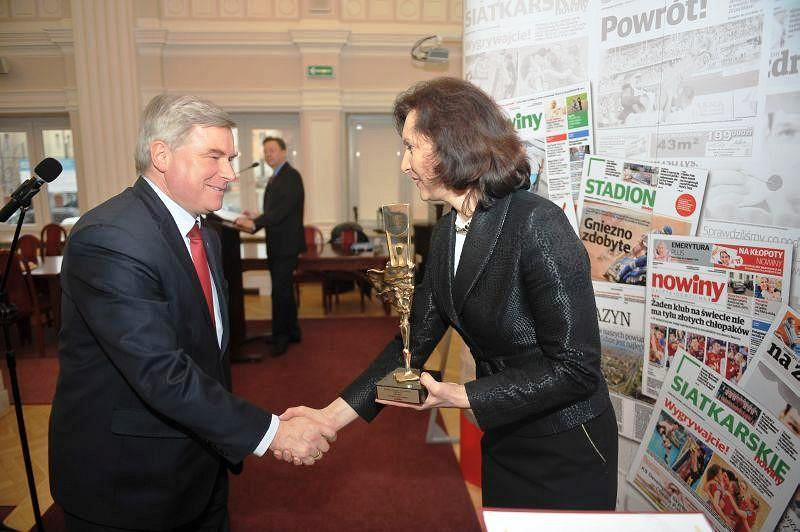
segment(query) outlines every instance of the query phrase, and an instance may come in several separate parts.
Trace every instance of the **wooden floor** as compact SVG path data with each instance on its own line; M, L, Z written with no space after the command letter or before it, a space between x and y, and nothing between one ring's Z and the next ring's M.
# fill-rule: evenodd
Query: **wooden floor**
M10 408L0 418L0 506L15 506L15 510L3 521L3 525L16 530L29 530L34 524L19 438L14 408ZM47 405L23 406L25 422L34 474L37 484L37 495L42 513L53 503L49 487L47 447L47 435L48 421L51 407Z
M14 409L10 409L0 416L0 506L13 506L17 508L2 522L5 526L18 530L29 530L34 524L23 464ZM53 503L50 495L47 462L47 429L50 410L50 405L24 406L24 414L37 488L37 493L42 513ZM308 284L301 286L301 294L298 312L301 318L343 317L348 316L385 316L383 306L376 298L365 300L365 309L362 314L358 293L352 292L341 294L337 303L329 314L325 314L319 285ZM438 369L442 356L447 356L444 380L459 382L461 372L460 358L463 347L457 334L448 334L444 339L425 367ZM270 297L266 296L248 295L245 299L245 314L248 320L262 320L271 319ZM444 409L440 412L447 435L459 437L459 413L457 409ZM479 488L466 484L480 521L481 496ZM460 457L459 444L451 444L456 457Z

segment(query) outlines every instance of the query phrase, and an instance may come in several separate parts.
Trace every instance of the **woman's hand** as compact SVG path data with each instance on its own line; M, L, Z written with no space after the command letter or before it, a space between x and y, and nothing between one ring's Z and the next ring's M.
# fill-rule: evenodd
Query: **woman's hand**
M448 382L437 382L428 372L423 372L420 378L420 382L428 391L428 395L424 403L420 405L375 399L380 404L410 408L417 410L426 410L437 407L450 407L466 409L471 408L464 385Z

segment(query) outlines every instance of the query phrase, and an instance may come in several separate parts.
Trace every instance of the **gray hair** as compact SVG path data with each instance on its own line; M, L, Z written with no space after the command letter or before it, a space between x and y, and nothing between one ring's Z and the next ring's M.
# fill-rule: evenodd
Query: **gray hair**
M235 123L227 112L212 102L192 95L182 94L161 94L154 97L147 105L143 112L139 130L135 156L136 169L139 174L143 174L149 169L151 162L150 143L156 140L163 140L172 150L182 146L194 126L209 127L224 127L231 128L235 127Z

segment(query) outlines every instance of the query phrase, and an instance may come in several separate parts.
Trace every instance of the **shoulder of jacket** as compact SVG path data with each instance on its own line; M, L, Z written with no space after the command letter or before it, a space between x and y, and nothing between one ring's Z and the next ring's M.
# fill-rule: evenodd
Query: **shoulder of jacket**
M531 217L540 218L548 218L562 211L557 205L548 199L531 192L521 190L513 193L510 209L513 212L517 212Z
M125 233L133 237L137 234L150 229L151 225L155 223L149 210L144 204L141 198L136 195L131 187L98 205L81 216L70 234L70 239L91 228L103 227Z

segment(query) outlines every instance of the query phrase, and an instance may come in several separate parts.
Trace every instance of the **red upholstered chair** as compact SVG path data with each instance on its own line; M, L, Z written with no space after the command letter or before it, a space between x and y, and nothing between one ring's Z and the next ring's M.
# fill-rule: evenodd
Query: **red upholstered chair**
M20 236L17 249L23 260L25 260L29 265L32 268L39 264L39 260L41 249L41 242L39 238L34 235L28 234Z
M58 224L46 224L42 229L40 238L42 245L42 256L58 256L63 254L63 250L66 244L67 238L66 230Z
M43 357L45 353L44 336L44 326L52 321L50 317L51 311L48 298L37 293L34 287L29 269L24 261L12 260L10 272L7 284L8 300L15 305L19 312L18 328L21 341L31 341L31 325L35 330L37 352ZM5 270L9 255L9 250L0 250L0 272Z
M323 235L320 229L315 226L309 225L303 227L305 240L307 249L306 253L321 253L325 243ZM295 296L298 308L300 305L300 283L319 282L321 278L298 272L294 272L294 278ZM325 301L325 284L322 280L323 290L323 301Z
M20 237L18 243L17 252L24 263L31 270L37 267L40 263L40 255L42 251L40 239L34 235L27 234ZM46 279L38 278L33 278L31 283L37 293L44 297L48 295L48 284Z
M308 225L310 226L304 226L304 230L305 242L308 249L316 248L318 252L321 252L321 249L324 245L324 238L322 233L318 227Z

